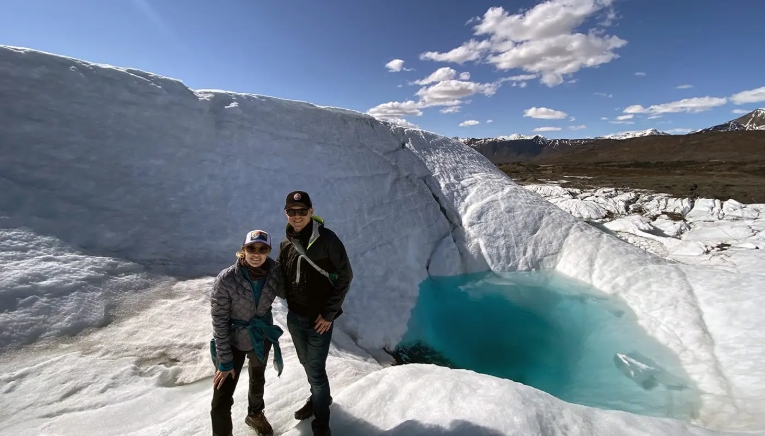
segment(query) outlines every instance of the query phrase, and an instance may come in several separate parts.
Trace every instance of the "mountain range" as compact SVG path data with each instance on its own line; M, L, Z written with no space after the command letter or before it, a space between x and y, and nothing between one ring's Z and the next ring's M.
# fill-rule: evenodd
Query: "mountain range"
M765 109L757 109L741 117L722 124L699 130L683 135L674 135L654 129L626 132L594 138L570 139L549 139L540 135L530 136L516 134L494 138L455 138L479 152L496 164L532 161L551 153L561 152L568 148L608 140L624 141L651 136L682 137L713 132L752 131L765 131Z

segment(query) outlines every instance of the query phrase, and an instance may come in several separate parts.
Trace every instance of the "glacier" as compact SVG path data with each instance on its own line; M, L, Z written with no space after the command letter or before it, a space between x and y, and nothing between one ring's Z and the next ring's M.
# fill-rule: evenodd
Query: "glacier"
M395 126L356 112L270 97L214 90L191 90L180 81L137 70L98 64L23 48L0 46L0 230L4 263L0 271L0 347L0 423L15 434L207 434L211 369L204 345L210 334L206 296L215 274L231 262L242 232L257 227L281 236L284 228L283 196L293 188L310 191L317 213L343 238L354 265L355 279L338 323L327 368L337 396L333 425L346 434L593 434L709 434L734 431L765 432L765 367L759 364L765 355L765 277L668 262L590 226L512 181L478 153L456 141L429 132ZM551 269L621 300L633 310L640 328L674 353L699 390L702 404L692 424L566 403L530 387L486 375L425 365L390 366L382 349L395 346L403 336L423 279L488 271L496 273ZM280 380L267 372L267 411L278 433L306 435L307 428L292 421L291 410L304 400L307 389L287 337L284 347L286 371ZM233 413L241 413L247 390L238 389ZM285 307L275 305L275 320L284 327ZM454 392L476 392L457 399Z

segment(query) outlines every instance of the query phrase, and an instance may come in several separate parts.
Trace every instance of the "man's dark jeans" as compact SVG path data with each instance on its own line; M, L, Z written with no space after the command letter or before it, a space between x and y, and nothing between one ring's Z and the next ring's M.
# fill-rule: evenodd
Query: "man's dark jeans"
M213 434L217 436L227 436L232 434L232 424L231 409L234 403L233 397L246 357L248 361L249 373L248 414L254 416L259 415L264 408L264 402L263 398L265 381L265 371L271 344L267 339L264 344L264 362L260 362L254 351L244 352L232 347L234 362L235 378L228 376L220 389L214 389L211 407L211 415Z
M289 312L287 319L288 328L294 344L298 358L305 370L311 389L311 398L315 419L311 426L315 429L325 429L329 427L330 413L329 409L330 395L330 387L326 371L326 362L329 350L334 325L334 321L329 330L321 335L315 329L316 320Z

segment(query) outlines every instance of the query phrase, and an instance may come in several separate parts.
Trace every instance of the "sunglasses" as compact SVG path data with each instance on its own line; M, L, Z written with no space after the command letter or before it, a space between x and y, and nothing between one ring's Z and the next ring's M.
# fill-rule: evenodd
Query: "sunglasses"
M256 246L254 245L250 245L252 246L246 246L245 249L246 252L256 254L268 254L270 251L270 247L264 245L260 245Z
M297 215L303 216L307 216L309 212L309 210L305 208L301 208L299 209L286 209L286 214L291 217L293 217Z

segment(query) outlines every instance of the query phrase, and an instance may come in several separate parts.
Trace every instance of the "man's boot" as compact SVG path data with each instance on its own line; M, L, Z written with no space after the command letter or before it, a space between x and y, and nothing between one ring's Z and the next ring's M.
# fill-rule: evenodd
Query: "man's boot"
M258 415L248 415L245 421L246 424L253 428L257 431L259 436L273 436L274 433L272 427L265 416L264 412L262 412Z
M295 419L300 420L304 420L313 417L313 405L310 396L305 405L295 412L294 415ZM330 395L329 404L331 405L333 401L332 397Z

